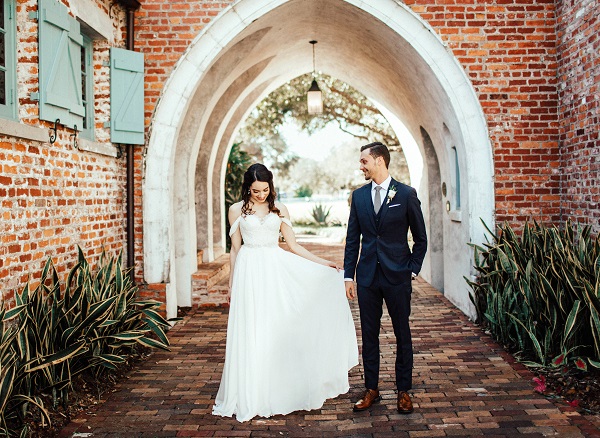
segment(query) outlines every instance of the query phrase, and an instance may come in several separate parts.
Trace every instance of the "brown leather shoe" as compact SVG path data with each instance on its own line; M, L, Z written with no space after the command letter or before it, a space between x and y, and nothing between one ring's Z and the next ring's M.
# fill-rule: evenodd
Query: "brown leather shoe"
M398 392L397 409L399 413L404 414L409 414L413 412L413 406L412 402L408 393L404 391Z
M367 389L363 397L357 402L355 404L353 408L354 411L363 411L371 407L373 403L378 403L381 399L380 395L378 390Z

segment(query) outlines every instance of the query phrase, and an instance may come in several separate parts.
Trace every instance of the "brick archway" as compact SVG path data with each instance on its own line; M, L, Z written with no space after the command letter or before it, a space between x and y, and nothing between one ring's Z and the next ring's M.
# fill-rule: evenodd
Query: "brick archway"
M484 116L472 86L459 63L436 35L436 31L406 7L392 0L362 1L324 0L318 2L303 0L239 0L224 11L195 39L169 78L152 122L144 175L144 277L150 283L167 283L167 314L174 315L178 305L189 305L191 301L191 275L195 269L197 248L203 249L209 259L223 250L224 218L222 192L225 164L233 134L245 116L262 97L288 80L312 69L308 40L319 39L319 69L348 82L383 105L403 121L417 142L425 163L420 193L429 229L431 249L422 274L465 312L472 315L466 286L462 277L470 275L471 261L466 242L482 242L484 232L480 217L491 225L494 215L493 164L491 147ZM460 188L460 210L455 209L451 195L440 195L439 181L455 191ZM450 201L450 213L446 214L440 206ZM422 140L422 128L429 134L427 145ZM454 181L457 165L460 169L460 180Z

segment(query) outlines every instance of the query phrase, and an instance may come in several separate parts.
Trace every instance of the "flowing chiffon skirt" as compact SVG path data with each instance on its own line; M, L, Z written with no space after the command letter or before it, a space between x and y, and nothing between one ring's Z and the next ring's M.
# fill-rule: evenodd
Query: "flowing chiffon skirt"
M345 291L343 273L329 267L312 262L275 246L258 246L242 245L235 262L227 335L225 363L221 382L213 411L214 415L229 416L236 415L237 421L247 421L256 416L267 417L277 414L285 414L298 410L310 410L320 408L325 400L349 391L348 370L358 364L358 351L355 328Z

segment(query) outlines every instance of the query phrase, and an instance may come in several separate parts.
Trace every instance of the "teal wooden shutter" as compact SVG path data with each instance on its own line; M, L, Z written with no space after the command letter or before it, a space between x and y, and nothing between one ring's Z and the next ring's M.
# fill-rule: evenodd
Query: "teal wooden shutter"
M144 144L144 57L142 53L118 48L111 48L111 66L110 70L111 80L110 96L111 112L111 139L113 143L136 144Z
M0 117L12 119L17 119L16 108L16 52L15 33L16 35L15 10L14 0L5 0L0 5L1 10L0 23Z
M80 130L83 123L84 109L82 98L81 69L81 47L83 43L79 22L69 15L66 7L55 0L40 0L38 25L39 39L39 55L40 119L54 122L58 118L61 124L73 128L76 124Z

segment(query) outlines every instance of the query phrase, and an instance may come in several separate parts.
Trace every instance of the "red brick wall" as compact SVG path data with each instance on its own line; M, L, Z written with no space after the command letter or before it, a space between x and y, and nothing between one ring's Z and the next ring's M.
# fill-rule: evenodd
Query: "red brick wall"
M486 116L494 153L496 208L496 221L521 222L529 218L558 223L560 219L560 163L558 145L555 15L553 0L522 1L510 0L493 2L447 1L429 2L418 0L407 3L436 29L451 49L471 79Z
M0 208L2 219L0 227L0 279L4 298L10 299L15 291L22 288L30 275L36 278L48 257L52 258L59 272L64 273L77 262L77 245L81 246L87 256L98 256L103 246L114 254L124 243L124 177L120 161L105 157L73 150L64 134L54 145L7 139L0 140L0 197L2 201ZM90 261L95 262L98 257L91 257Z
M158 99L162 91L164 83L171 73L175 64L204 27L233 1L224 2L206 0L202 1L186 0L175 0L167 2L163 0L145 0L140 9L136 13L136 26L135 39L136 49L145 53L146 81L145 97L146 101L146 123L149 124Z
M36 280L48 257L52 258L58 271L64 275L77 261L77 245L81 246L91 263L95 264L103 247L112 254L125 247L125 164L123 159L75 149L72 144L72 130L59 127L57 140L53 144L0 134L0 300L11 306L15 291L22 289L29 277ZM35 128L43 128L44 138L51 124L38 119L38 103L30 99L30 92L38 92L38 50L37 21L29 16L29 12L37 10L37 0L18 0L16 9L17 27L17 71L18 123ZM110 143L110 132L103 124L109 120L109 67L103 64L108 61L110 44L106 39L94 42L94 56L95 142ZM124 37L124 13L113 7L115 46L123 46ZM108 13L111 2L98 0L95 6Z
M558 42L558 69L560 105L560 132L562 179L562 218L593 224L595 233L600 232L600 40L600 3L595 0L565 0L558 3L557 19Z

